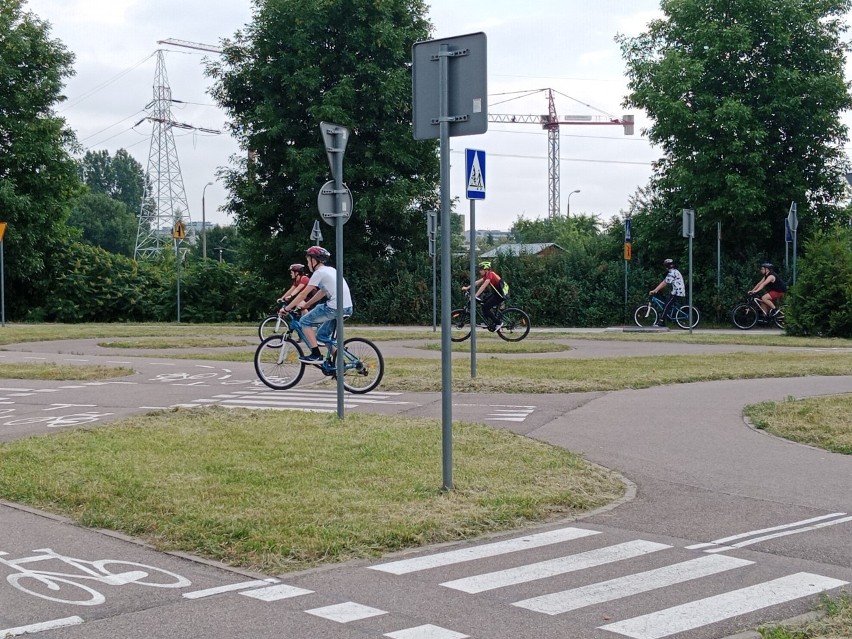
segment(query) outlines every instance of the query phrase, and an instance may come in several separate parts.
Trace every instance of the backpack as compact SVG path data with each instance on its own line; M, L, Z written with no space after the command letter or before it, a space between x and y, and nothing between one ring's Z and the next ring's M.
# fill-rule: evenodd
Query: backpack
M786 283L776 274L775 276L774 289L780 292L786 293L788 288Z

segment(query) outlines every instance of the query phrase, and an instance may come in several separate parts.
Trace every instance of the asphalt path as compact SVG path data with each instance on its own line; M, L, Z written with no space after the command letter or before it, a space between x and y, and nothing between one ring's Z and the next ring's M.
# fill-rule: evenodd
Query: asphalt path
M630 486L625 501L579 520L556 522L534 529L406 553L399 556L267 578L170 553L160 553L122 536L87 529L13 504L0 504L0 599L0 633L38 632L45 637L395 637L402 639L597 637L683 637L711 639L807 611L820 591L835 592L852 578L852 458L781 440L751 428L742 418L742 408L752 402L852 392L852 376L694 383L612 392L548 395L454 394L453 419L481 421L572 450L622 475ZM333 403L334 390L311 382L282 394L258 385L251 365L155 357L127 357L127 351L103 351L94 340L5 346L0 361L59 361L131 366L135 375L101 384L3 380L0 395L0 438L5 440L85 423L105 423L125 415L158 408L209 405L298 408L301 401ZM730 346L567 340L573 349L558 357L595 357L683 353L708 354L759 349ZM441 395L436 393L381 393L381 389L363 399L347 397L349 410L441 418ZM385 356L439 357L413 343L381 342ZM14 574L45 567L73 577L53 576L56 592L31 575L9 580Z

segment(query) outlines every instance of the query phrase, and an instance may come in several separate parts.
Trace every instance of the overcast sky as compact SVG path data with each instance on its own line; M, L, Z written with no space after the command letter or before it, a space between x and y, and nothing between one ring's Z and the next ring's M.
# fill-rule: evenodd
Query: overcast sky
M626 91L623 62L613 37L618 33L634 35L643 30L650 19L660 16L658 0L536 0L526 3L515 0L433 0L429 13L437 39L481 31L487 35L489 113L547 114L547 88L553 89L558 115L623 115L622 101ZM151 124L141 121L152 95L158 40L172 38L215 45L252 20L249 0L214 2L207 0L29 0L27 7L52 25L52 34L76 55L76 76L68 80L67 101L58 108L85 147L93 150L125 148L147 169ZM487 152L485 201L477 203L476 220L479 229L508 229L521 214L530 220L548 216L547 133L535 124L491 124L487 134L452 138L452 193L461 199L456 209L466 214L469 207L464 197L464 148L482 149ZM640 133L647 120L641 112L636 112L636 135L626 137L621 126L561 126L561 211L565 213L570 192L571 214L590 213L607 220L626 208L628 197L649 180L652 161L660 155ZM205 92L211 83L203 76L203 56L202 52L169 47L165 60L173 98L187 102L172 109L175 121L224 132L219 136L174 129L191 219L200 222L204 184L214 182L205 192L207 222L230 223L219 209L227 195L214 175L239 148L224 130L225 115ZM358 194L354 193L354 214L358 215Z

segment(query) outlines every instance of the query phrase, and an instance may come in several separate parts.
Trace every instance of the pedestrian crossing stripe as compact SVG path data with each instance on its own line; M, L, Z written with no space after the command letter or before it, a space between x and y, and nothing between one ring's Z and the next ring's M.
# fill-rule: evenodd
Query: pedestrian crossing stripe
M599 628L637 639L658 639L744 614L804 597L817 594L846 585L848 582L808 573L802 572L709 597L606 625Z
M709 576L737 568L752 565L752 561L721 555L709 555L678 563L568 590L548 594L516 602L514 606L549 615L555 615L595 605Z

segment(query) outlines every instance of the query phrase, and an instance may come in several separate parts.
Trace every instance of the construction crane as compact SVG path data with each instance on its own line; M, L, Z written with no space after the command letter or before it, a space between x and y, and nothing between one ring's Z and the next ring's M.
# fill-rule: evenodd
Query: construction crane
M550 218L557 218L560 214L560 125L617 125L624 126L624 135L634 135L634 115L628 115L618 118L604 116L584 115L567 115L561 117L557 115L553 93L553 89L548 89L548 115L525 115L497 114L489 113L488 118L489 122L500 123L525 123L540 124L548 133L548 183L549 187L548 208Z

